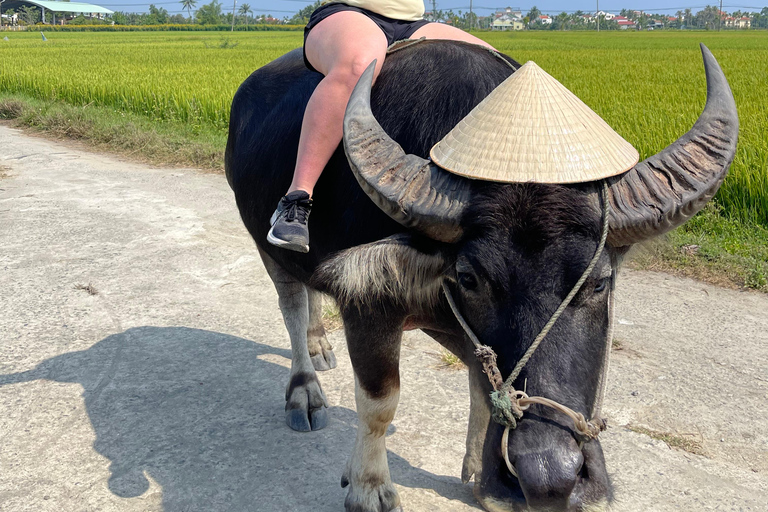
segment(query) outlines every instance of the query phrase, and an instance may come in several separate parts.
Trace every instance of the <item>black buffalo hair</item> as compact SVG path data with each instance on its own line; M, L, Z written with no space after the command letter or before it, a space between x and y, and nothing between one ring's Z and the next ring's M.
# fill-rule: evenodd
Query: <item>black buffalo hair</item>
M539 252L546 245L576 234L595 239L600 238L600 215L588 201L588 197L581 188L547 184L483 184L478 190L464 215L462 223L467 237L484 236L493 231L498 231L498 226L507 225L507 233L513 233L517 242L529 247L530 251Z

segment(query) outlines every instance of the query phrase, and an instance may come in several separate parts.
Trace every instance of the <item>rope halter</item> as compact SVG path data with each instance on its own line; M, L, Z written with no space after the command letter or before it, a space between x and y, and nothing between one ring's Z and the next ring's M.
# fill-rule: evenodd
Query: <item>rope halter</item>
M508 437L510 429L514 429L526 410L534 403L552 408L570 417L574 424L574 430L581 444L597 438L600 432L606 429L606 422L595 414L589 422L582 414L548 398L528 395L525 391L516 390L513 384L540 344L579 291L596 266L605 246L608 233L609 208L607 183L603 182L601 192L602 220L602 235L593 257L584 272L519 361L505 381L497 365L497 356L491 347L481 343L459 311L445 280L442 284L443 291L454 315L475 347L475 355L479 360L494 390L490 396L492 407L492 419L505 427L501 445L503 457L510 472L517 478L518 474L508 458Z

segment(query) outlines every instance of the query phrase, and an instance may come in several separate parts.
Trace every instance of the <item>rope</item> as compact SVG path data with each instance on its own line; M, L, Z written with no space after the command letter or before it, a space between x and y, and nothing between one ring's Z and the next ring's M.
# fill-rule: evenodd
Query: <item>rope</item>
M604 248L608 233L608 222L609 218L608 211L607 194L608 196L607 184L603 182L602 198L603 206L603 221L601 238L596 251L591 261L577 282L528 349L519 361L505 383L510 385L514 382L525 365L567 307L575 296L580 290L583 284L595 268Z
M581 288L594 269L604 249L609 229L608 186L604 181L601 192L602 214L602 234L596 250L588 265L577 282L516 365L505 382L496 363L497 356L491 347L481 343L461 314L445 281L442 284L444 294L455 317L475 347L475 352L494 390L490 396L492 406L492 419L505 427L501 443L502 455L509 470L515 477L519 476L508 458L508 438L510 429L515 429L524 412L533 404L541 405L552 408L570 417L574 424L574 430L581 437L580 443L597 438L600 432L606 429L606 422L595 414L589 422L584 415L548 398L536 396L531 397L523 391L515 390L513 384L535 351ZM603 374L600 381L604 380Z

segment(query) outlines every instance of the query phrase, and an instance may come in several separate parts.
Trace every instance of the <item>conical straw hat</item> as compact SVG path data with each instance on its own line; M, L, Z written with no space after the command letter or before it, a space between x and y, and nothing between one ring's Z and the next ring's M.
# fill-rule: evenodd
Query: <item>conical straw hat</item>
M471 178L502 182L573 183L593 181L620 174L632 168L638 161L638 152L593 111L560 83L530 60L501 84L430 150L432 161L450 172Z

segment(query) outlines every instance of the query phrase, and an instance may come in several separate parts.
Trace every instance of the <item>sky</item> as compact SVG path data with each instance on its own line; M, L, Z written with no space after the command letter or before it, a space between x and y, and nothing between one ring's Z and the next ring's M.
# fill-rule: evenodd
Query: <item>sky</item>
M482 17L507 6L521 9L524 15L535 4L542 12L556 14L563 11L572 12L578 10L594 13L597 0L527 0L523 3L518 0L509 0L512 4L506 3L502 0L473 0L473 11ZM717 0L605 0L599 2L601 10L618 13L623 7L657 13L668 13L672 15L679 10L690 8L695 12L710 4L716 4ZM276 18L290 17L306 5L312 4L315 0L238 0L238 4L248 3L255 15L270 14ZM183 13L180 1L160 0L151 3L146 0L83 0L106 7L114 11L135 12L147 12L149 3L165 8L170 14ZM729 12L737 10L750 11L760 11L768 2L764 0L723 0L723 10ZM436 0L437 8L444 10L452 9L456 12L469 10L469 0ZM225 12L232 12L232 0L220 0ZM210 2L210 0L197 0L197 7ZM428 10L431 9L432 0L426 0Z

